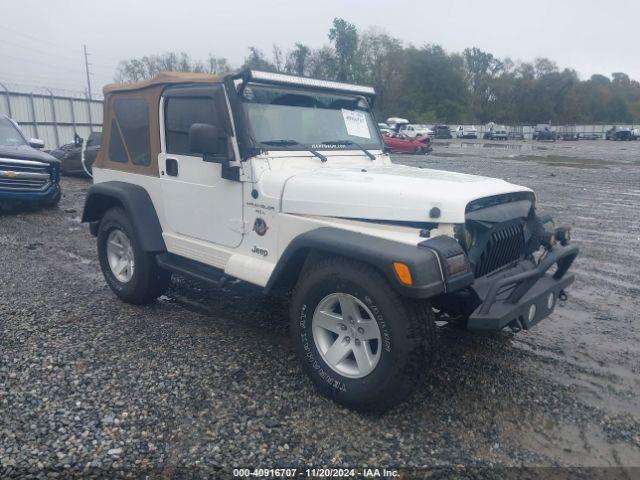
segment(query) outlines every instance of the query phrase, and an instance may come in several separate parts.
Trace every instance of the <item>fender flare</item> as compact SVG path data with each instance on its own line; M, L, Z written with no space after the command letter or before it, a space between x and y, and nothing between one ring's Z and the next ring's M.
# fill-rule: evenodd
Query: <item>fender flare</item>
M89 188L85 202L82 219L82 223L90 223L97 226L106 211L113 207L122 207L130 218L137 237L144 251L153 252L162 252L167 250L162 235L162 229L153 203L147 191L141 186L125 182L115 181L94 184ZM93 227L91 233L95 233Z
M267 293L279 284L293 285L310 251L316 251L357 260L370 265L382 272L395 290L403 296L414 298L430 298L444 292L446 288L438 253L431 248L422 248L386 239L330 227L323 227L300 234L293 239L282 254L265 287ZM402 284L393 268L393 262L403 262L410 268L413 279L413 286Z

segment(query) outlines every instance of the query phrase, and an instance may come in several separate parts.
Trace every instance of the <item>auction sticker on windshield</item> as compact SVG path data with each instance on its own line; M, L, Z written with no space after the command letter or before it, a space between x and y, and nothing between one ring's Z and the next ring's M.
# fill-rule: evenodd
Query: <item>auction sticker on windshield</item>
M357 111L353 111L345 109L342 109L342 113L347 131L348 135L370 139L371 137L364 113Z

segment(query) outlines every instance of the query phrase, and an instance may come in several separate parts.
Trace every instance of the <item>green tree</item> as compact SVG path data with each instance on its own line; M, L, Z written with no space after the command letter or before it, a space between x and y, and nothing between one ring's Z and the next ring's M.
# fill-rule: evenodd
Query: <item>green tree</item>
M298 75L306 75L308 67L308 62L311 51L308 47L300 43L296 43L294 49L288 53L285 66L285 70L289 73L292 73Z
M277 71L276 66L267 60L261 50L256 47L252 46L249 49L249 55L246 57L242 68L274 72Z
M362 35L357 54L361 61L361 75L360 80L371 85L375 88L377 96L376 103L376 111L385 118L393 114L393 110L402 92L402 84L404 71L402 42L397 39L378 29L370 29Z
M491 111L490 104L496 100L495 91L496 79L503 70L503 63L491 54L474 47L465 49L463 55L466 74L466 78L471 94L469 98L470 104L470 110L474 117L484 122L489 120Z
M352 24L341 18L334 18L333 25L329 32L329 39L333 44L336 53L337 63L337 80L342 81L355 81L357 77L357 60L356 55L358 48L358 35L357 28Z

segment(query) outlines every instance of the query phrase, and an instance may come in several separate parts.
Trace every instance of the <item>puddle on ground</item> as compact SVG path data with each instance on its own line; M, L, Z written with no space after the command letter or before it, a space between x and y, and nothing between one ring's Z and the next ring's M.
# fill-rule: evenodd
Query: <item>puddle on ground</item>
M584 169L608 169L608 165L615 165L616 162L605 160L601 160L568 156L554 155L539 156L531 155L527 155L525 156L518 156L514 158L521 161L534 161L545 165L554 166L575 168Z
M489 149L523 151L546 150L548 147L529 144L517 144L506 142L466 142L434 142L434 145L439 146L443 146L452 149L466 150Z

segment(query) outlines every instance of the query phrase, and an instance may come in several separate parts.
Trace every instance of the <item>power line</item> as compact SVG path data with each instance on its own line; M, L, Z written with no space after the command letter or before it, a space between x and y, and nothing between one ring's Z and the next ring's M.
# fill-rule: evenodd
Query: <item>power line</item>
M21 57L17 57L9 54L4 53L0 55L6 57L23 62L32 63L51 68L58 70L61 68L60 65L54 65L34 59ZM84 74L84 72L78 69L68 68L65 67L65 70L69 71L73 71L79 73Z
M9 31L15 34L29 39L36 42L50 46L57 46L58 48L62 48L66 49L69 47L67 45L63 45L59 43L48 40L43 40L43 39L28 35L12 28L0 25L0 29ZM119 59L117 58L101 54L92 53L91 56L94 56L114 61L115 62L119 62L123 60L122 58Z
M84 89L84 86L81 80L67 77L46 76L34 74L24 74L4 73L0 73L0 78L5 78L12 79L12 81L25 82L37 81L42 82L62 84L69 86L70 85Z
M7 30L13 33L35 41L49 45L56 45L61 48L67 48L67 47L55 42L50 41L49 39L45 40L25 34L19 31L1 24L0 27L3 30Z
M77 61L77 58L73 58L55 53L48 52L38 49L34 48L24 45L17 44L6 40L0 37L0 42L17 48L21 48L50 56L56 56L60 58L66 59L68 60Z
M28 46L16 44L5 40L0 38L0 43L13 46L15 48L19 48L28 50L48 56L56 56L63 59L72 61L77 62L80 58L74 58L49 52L39 49L33 48ZM109 67L105 65L97 64L92 65L101 71L113 73L115 71L115 67ZM16 56L12 58L17 58Z

